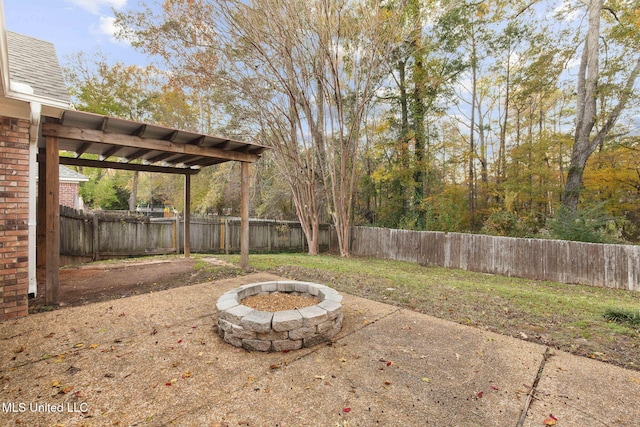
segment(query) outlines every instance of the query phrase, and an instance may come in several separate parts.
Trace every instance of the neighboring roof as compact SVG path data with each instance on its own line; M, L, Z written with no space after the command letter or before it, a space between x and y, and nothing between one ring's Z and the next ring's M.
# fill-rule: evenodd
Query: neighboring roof
M255 162L268 147L222 137L195 133L182 130L79 111L66 110L60 119L45 116L41 130L43 137L57 137L59 149L75 153L75 158L60 157L60 164L169 173L192 174L199 172L200 168L229 161ZM45 148L46 138L39 138L39 148ZM93 154L92 158L81 157L86 154Z
M59 165L59 178L60 182L86 182L90 179L84 175L69 168L63 165Z
M84 175L69 168L63 165L59 165L59 181L62 182L77 182L75 183L86 182L90 179ZM38 168L36 168L36 179L39 179Z
M30 86L33 90L33 94L38 96L69 104L70 98L63 77L62 69L59 64L55 48L52 43L9 31L6 31L10 80L12 84L19 83Z

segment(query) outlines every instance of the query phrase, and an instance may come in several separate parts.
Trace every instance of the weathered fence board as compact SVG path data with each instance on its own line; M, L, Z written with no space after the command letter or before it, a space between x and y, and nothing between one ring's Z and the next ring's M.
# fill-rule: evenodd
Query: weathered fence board
M383 229L372 227L353 227L351 253L356 256L365 256L414 262L427 266L438 266L510 276L607 287L640 291L640 246L598 244L552 240L514 238L457 233L425 232Z
M99 213L86 213L67 208L61 206L61 254L67 261L72 257L96 259L156 254L183 252L184 221L174 218L148 218L139 216L115 215ZM240 252L240 218L199 218L195 217L191 219L190 240L191 252L219 253ZM308 247L304 233L299 223L290 221L258 220L250 219L250 250L254 252L287 251L305 251ZM321 225L319 235L320 250L327 250L331 243L332 231L328 225Z
M596 244L553 240L525 239L457 233L424 232L366 227L351 227L351 251L353 255L415 262L421 265L463 269L494 274L640 291L640 246ZM61 255L98 259L109 257L178 252L182 250L184 224L169 217L151 221L145 218L87 214L65 208L61 210ZM240 248L240 220L236 218L192 218L190 238L191 251L209 253L238 252ZM250 220L250 250L254 252L289 251L304 252L308 246L299 223L284 221ZM325 225L320 228L320 249L337 249L335 231Z

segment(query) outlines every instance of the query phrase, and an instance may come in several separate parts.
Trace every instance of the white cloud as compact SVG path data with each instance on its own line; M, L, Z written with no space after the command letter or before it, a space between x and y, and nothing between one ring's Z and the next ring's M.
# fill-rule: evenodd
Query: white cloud
M95 31L97 34L109 36L111 42L117 43L118 39L116 38L116 34L118 30L115 24L115 17L109 16L99 16L99 23Z
M91 34L98 36L107 36L109 41L114 44L127 45L131 45L132 41L130 37L119 38L116 36L120 28L115 25L116 18L112 16L99 16L99 23L91 25L91 29L90 30Z
M66 0L69 2L91 13L95 14L99 14L101 8L110 8L119 9L123 8L126 4L128 0Z

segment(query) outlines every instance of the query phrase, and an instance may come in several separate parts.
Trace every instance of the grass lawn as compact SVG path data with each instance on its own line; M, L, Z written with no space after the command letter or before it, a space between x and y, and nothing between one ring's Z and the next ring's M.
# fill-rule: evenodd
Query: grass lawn
M290 279L307 280L329 285L343 292L403 307L437 317L546 345L576 354L612 363L640 371L640 326L633 322L608 321L604 314L611 309L636 312L640 309L640 293L579 285L571 285L432 267L423 267L412 263L365 258L343 258L332 256L310 256L302 254L267 254L250 256L250 264L253 270L271 272ZM216 257L237 264L240 260L238 255L216 255Z

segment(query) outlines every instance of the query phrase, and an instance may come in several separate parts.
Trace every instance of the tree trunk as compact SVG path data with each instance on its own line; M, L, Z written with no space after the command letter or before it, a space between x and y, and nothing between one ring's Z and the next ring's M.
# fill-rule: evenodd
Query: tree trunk
M510 54L507 58L506 71L505 93L504 108L504 113L500 129L500 135L498 159L497 184L501 184L505 180L506 158L506 135L509 116L510 86Z
M425 221L420 208L424 198L424 158L426 141L424 124L425 118L425 109L424 100L426 95L425 80L425 73L422 55L418 50L415 55L414 76L413 109L413 125L415 146L414 147L414 158L415 162L413 176L414 185L413 204L413 213L416 217L416 223L415 225L418 230L424 229Z
M573 150L563 197L563 205L572 210L576 210L578 205L580 192L582 188L582 179L586 162L593 151L590 135L596 121L596 107L599 53L600 17L603 4L603 0L591 0L589 4L589 11L588 30L582 54L578 77L576 108L576 126Z
M472 35L472 60L472 89L471 112L470 124L469 145L468 181L469 194L468 209L470 224L470 231L475 232L475 171L474 162L476 153L475 152L475 142L474 138L475 134L475 109L477 93L477 70L475 37Z
M130 212L134 212L136 208L137 200L137 195L139 179L139 171L134 171L133 177L132 188L130 196L128 201L129 209Z
M603 5L603 0L591 0L589 7L589 27L585 44L583 49L578 77L576 111L576 131L573 149L562 201L563 206L575 211L579 203L579 198L583 185L582 180L585 166L588 159L598 146L603 143L605 138L613 127L629 100L636 81L640 73L640 58L636 59L636 64L628 77L617 103L608 116L604 124L592 139L591 134L596 122L596 108L598 73L598 44L600 33L600 16Z

